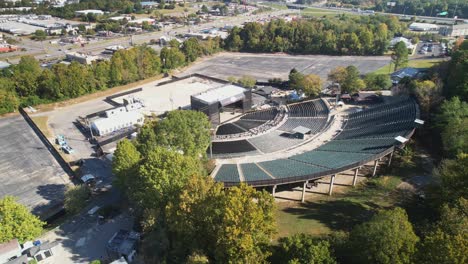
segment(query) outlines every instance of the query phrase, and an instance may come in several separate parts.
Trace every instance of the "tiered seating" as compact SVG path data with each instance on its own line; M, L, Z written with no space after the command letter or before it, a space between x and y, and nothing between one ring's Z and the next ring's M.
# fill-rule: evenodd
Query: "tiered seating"
M239 173L236 164L225 164L220 167L220 168L215 178L216 181L227 182L238 182L240 181L239 177Z
M248 163L244 164L241 164L241 169L243 174L246 181L268 180L272 179L272 178L257 166L256 163Z
M283 178L301 176L310 175L321 171L325 171L327 169L319 167L288 159L280 159L278 160L269 161L258 163L258 164L276 178Z
M273 120L277 114L278 112L279 111L275 108L271 108L269 109L256 111L247 113L240 118L242 120L265 120L263 121Z
M399 135L404 136L415 128L414 120L419 116L419 111L414 100L409 98L402 98L388 104L381 105L374 108L351 114L342 132L334 139L314 150L293 156L287 159L281 159L257 163L242 164L241 167L246 181L266 181L261 184L266 185L270 181L274 184L274 179L268 179L269 175L256 166L260 166L276 179L281 179L283 184L287 178L304 176L303 179L307 179L313 174L318 177L334 173L341 168L346 170L346 166L357 166L380 157L378 155L392 147L397 143L394 138ZM281 143L274 138L259 137L257 138L249 139L254 145L267 151L272 151L275 145L288 143ZM307 115L314 111L322 111L305 107L301 104L290 105L290 115ZM223 172L219 171L217 176ZM295 178L290 181L299 180Z
M233 123L240 127L244 128L245 130L249 130L253 128L257 127L265 123L264 121L246 120L238 120Z
M311 129L311 133L314 134L320 132L325 125L327 120L326 118L288 118L288 120L282 125L277 129L287 132L292 132L296 127L301 126Z
M238 140L236 141L227 141L213 142L212 145L212 153L215 154L239 153L254 151L256 150L256 148L246 140Z
M291 138L287 136L281 136L282 132L278 131L270 131L272 132L253 138L247 140L264 153L269 153L285 149L293 146L299 144L302 140L294 138Z
M216 135L227 135L241 133L246 131L231 123L227 123L218 127L218 128L216 131Z
M289 158L290 159L319 166L333 169L342 167L356 162L362 160L364 160L372 156L372 154L360 153L352 153L352 154L344 152L337 152L321 151L317 150L315 151L311 151L296 155Z
M325 126L329 112L327 107L322 100L313 100L294 104L288 105L288 120L278 129L287 132L292 132L296 127L301 126L311 129L311 133L315 134L321 131L324 126Z
M289 115L289 117L327 117L328 113L328 109L323 101L319 99L320 100L313 100L294 104L288 105Z
M395 142L394 138L372 138L368 139L360 139L338 140L333 140L319 147L317 150L320 150L334 152L341 152L364 153L375 153L373 154L379 153L391 147Z

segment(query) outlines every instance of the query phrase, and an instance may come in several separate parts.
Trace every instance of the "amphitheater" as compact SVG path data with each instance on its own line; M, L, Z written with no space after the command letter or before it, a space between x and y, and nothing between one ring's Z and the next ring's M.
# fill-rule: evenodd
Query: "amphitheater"
M334 109L326 99L317 99L246 113L235 119L218 126L212 140L211 154L218 164L211 174L216 181L224 183L225 188L245 183L255 187L272 187L274 193L278 185L304 183L304 189L315 181L331 175L330 195L335 175L350 170L355 170L354 185L359 168L369 163L373 164L374 176L379 161L386 157L389 163L396 148L401 148L412 135L419 122L419 109L415 99L408 97L388 97L381 103L364 107L360 106L347 107L346 109Z

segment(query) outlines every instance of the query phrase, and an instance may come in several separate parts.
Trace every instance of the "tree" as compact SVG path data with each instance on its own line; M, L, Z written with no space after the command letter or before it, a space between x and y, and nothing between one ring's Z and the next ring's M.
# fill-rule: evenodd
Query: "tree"
M47 35L45 31L39 29L35 31L32 37L35 40L42 41L46 39Z
M190 38L186 40L185 40L182 45L182 50L186 57L188 62L192 62L196 60L198 57L202 55L202 48L197 38Z
M435 121L435 125L441 132L441 137L444 149L449 156L450 157L454 157L458 154L465 151L467 148L467 140L466 125L468 122L468 103L461 101L458 97L454 97L450 100L444 101L440 107L440 112L436 116L434 120Z
M66 191L65 193L64 206L67 211L67 212L72 213L72 214L77 213L85 207L88 199L89 199L91 193L89 188L85 185L81 185L77 186L69 186Z
M183 65L184 65L185 61L185 56L178 48L174 48L174 47L171 48L163 47L160 53L160 56L162 63L164 69L174 69Z
M264 263L271 253L269 250L269 244L275 231L274 215L273 212L274 204L273 197L265 191L260 192L242 183L239 187L233 187L226 191L226 195L223 204L223 214L221 222L219 224L219 230L217 244L215 251L216 262L223 263Z
M439 167L435 170L435 174L440 182L440 192L438 200L441 200L442 202L453 203L459 199L459 198L468 197L468 154L463 153L458 155L455 159L449 159L442 161Z
M349 93L353 93L357 92L365 87L365 85L364 81L360 78L360 74L358 70L355 66L350 66L346 67L346 74L344 79L342 83L340 83L341 85L341 89L342 93L344 92Z
M419 240L415 233L406 213L402 208L396 208L391 210L382 211L378 213L369 221L354 227L350 234L349 242L351 258L348 262L357 263L412 263L412 257L416 250L416 244Z
M394 63L395 67L395 71L398 69L406 66L408 62L408 50L405 43L402 41L401 41L397 43L394 48L394 53L392 56L392 62Z
M418 263L427 264L437 263L444 264L458 264L467 263L468 259L466 253L468 250L468 235L467 231L468 227L468 219L467 215L468 211L468 200L461 197L453 207L446 205L442 208L441 220L431 230L425 237L420 246L417 261Z
M30 213L26 207L16 202L15 198L11 196L5 196L0 201L0 243L4 243L16 238L21 243L35 239L42 233L42 227L46 224L37 217Z
M17 109L19 105L19 101L14 91L5 90L1 88L0 89L0 115L6 113L13 112Z
M291 263L292 260L297 260L293 263L304 264L313 264L317 263L324 264L335 264L336 261L333 257L330 249L330 245L328 241L319 239L307 234L301 233L293 236L281 238L279 240L278 252L273 257L275 258L275 262L280 263Z
M165 119L155 124L156 140L157 144L171 149L174 151L179 151L185 155L191 155L189 156L199 157L199 155L205 155L210 141L210 124L206 115L201 112L185 110L174 110L176 111L171 111Z
M127 186L131 185L135 180L139 163L141 159L141 156L134 144L126 139L119 142L113 157L112 164L112 168L113 172L116 176L116 183L122 190L126 190Z
M305 76L304 77L301 82L300 85L306 95L312 97L317 97L320 93L322 89L322 81L318 75L310 74Z
M415 94L418 99L422 112L426 114L426 116L429 115L430 111L434 106L438 106L443 99L442 96L442 92L441 88L432 81L428 80L422 81L414 80L414 91L411 93Z
M21 57L20 62L16 65L12 67L12 80L14 81L17 94L22 97L26 97L31 95L35 95L38 87L37 79L38 79L42 71L38 62L34 57L30 56Z
M296 68L292 68L289 74L289 85L290 89L301 89L301 84L304 78L304 75L296 70Z
M206 14L206 13L210 12L209 11L206 5L202 5L201 11Z
M174 201L184 187L187 180L191 175L200 174L201 168L199 161L193 157L185 156L167 148L160 147L156 147L148 153L148 154L141 162L136 180L136 184L130 186L134 201L142 208L153 210L164 210L167 204Z
M366 87L367 90L386 90L390 88L392 84L390 77L386 74L380 74L370 73L368 74L367 74L364 80Z
M341 84L345 81L347 74L346 68L341 66L335 67L337 68L332 69L328 75L328 80L332 81L333 83L337 83Z
M185 187L181 189L179 197L167 207L167 215L169 228L173 235L175 251L182 255L189 254L195 252L199 255L203 253L205 255L214 258L214 252L217 246L218 237L220 228L219 224L222 218L225 195L222 184L216 182L210 177L196 175L192 175L187 179Z
M244 75L240 79L239 78L237 82L244 87L249 88L253 88L255 86L256 82L255 78L254 78L250 76Z

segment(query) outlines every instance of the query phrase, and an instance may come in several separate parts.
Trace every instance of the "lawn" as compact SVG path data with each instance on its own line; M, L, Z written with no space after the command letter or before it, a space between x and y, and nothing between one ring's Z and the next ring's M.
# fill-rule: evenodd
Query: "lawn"
M350 188L343 193L336 194L332 196L323 195L316 199L302 203L294 202L280 203L277 207L277 219L278 231L277 238L299 233L305 233L318 236L341 230L348 231L355 225L363 222L367 220L373 215L376 210L393 207L398 203L400 197L396 188L402 181L399 177L393 176L382 176L377 178L371 179L360 185L355 188Z
M439 58L436 58L432 59L423 59L409 60L408 65L408 67L411 67L421 69L426 69L438 64L444 60L444 59ZM375 71L374 73L379 74L389 74L393 72L394 70L394 65L391 63Z
M32 116L31 118L33 121L47 138L51 138L52 136L47 124L48 120L48 117L46 116Z

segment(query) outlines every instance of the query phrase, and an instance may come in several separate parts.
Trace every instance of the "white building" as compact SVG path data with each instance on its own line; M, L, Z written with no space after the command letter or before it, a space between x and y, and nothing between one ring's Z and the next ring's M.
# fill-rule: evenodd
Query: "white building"
M77 16L81 16L89 14L99 15L103 15L105 13L101 10L96 10L88 9L90 10L85 10L75 11L75 15Z
M98 56L90 55L82 53L76 52L70 52L66 54L66 58L71 61L76 61L82 64L90 64L95 61L101 60L102 58Z
M424 23L419 23L413 22L409 27L410 30L415 31L437 31L439 30L439 26L434 24Z
M91 128L94 134L100 136L104 136L114 132L120 130L132 127L136 125L143 125L144 119L144 115L138 111L132 111L136 109L127 109L127 107L121 107L106 111L106 117L97 119L91 123Z
M414 46L409 39L402 37L394 37L390 42L390 47L393 47L400 42L404 42L407 48L407 49L411 49L411 50L415 48L415 44Z

